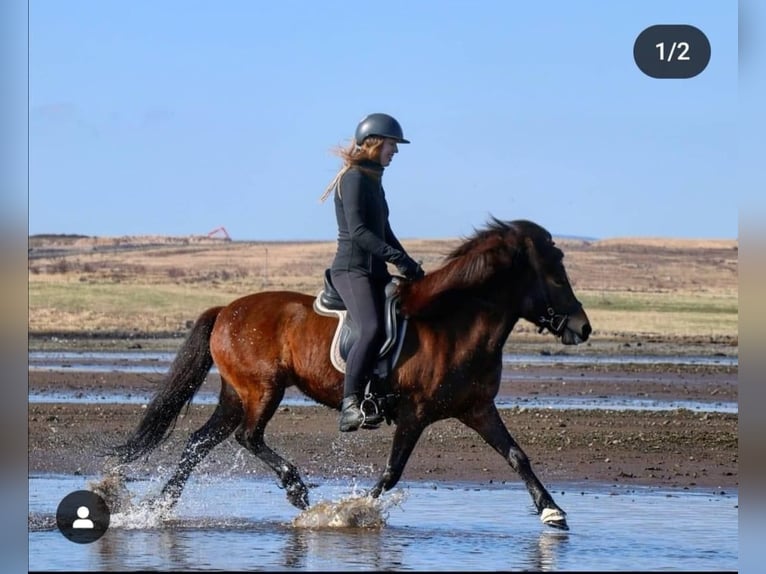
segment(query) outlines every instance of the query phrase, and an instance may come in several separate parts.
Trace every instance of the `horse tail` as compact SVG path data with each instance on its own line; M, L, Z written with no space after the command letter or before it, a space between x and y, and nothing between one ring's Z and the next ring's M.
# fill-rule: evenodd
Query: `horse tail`
M112 454L117 455L122 463L128 463L150 452L168 438L184 405L188 405L204 381L213 364L209 343L212 330L216 320L223 307L219 306L208 309L200 315L176 356L161 386L149 404L141 421L126 443L113 448Z

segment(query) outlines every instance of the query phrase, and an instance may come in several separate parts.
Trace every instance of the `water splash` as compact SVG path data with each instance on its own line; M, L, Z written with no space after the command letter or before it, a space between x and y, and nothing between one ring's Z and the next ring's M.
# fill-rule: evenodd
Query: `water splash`
M330 458L335 461L335 465L333 469L328 469L327 474L332 478L345 479L354 479L358 476L370 476L375 474L375 467L373 463L362 463L355 454L356 437L347 435L354 433L340 433L337 437L332 440L330 444ZM322 458L327 458L323 453Z
M304 511L292 520L292 525L297 528L319 529L324 528L351 528L380 529L384 527L391 507L401 505L407 495L402 491L398 491L383 498L373 498L368 495L359 496L354 492L348 497L335 501L320 501Z
M165 526L170 518L171 514L170 509L163 505L147 501L144 501L126 508L122 511L111 515L110 522L110 527L119 528L130 530L155 529Z
M151 499L135 501L125 484L125 478L119 470L114 470L99 481L92 482L88 485L90 490L103 498L111 512L110 519L110 527L129 529L151 529L160 527L170 518L172 511L170 502L159 499Z
M116 513L121 511L125 505L131 504L131 497L130 493L125 485L125 478L118 468L105 475L100 481L93 481L89 483L88 488L104 500L111 513Z

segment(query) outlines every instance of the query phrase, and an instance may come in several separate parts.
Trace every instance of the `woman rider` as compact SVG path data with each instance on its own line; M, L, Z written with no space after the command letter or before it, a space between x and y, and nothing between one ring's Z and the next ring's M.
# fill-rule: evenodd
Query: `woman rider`
M386 264L391 262L406 279L416 279L425 275L422 267L410 257L393 232L389 223L389 210L382 184L383 172L398 151L398 144L406 144L400 124L391 115L374 113L367 116L358 124L352 144L338 152L345 163L323 194L322 201L333 192L338 230L337 251L331 267L331 278L359 332L358 338L349 351L346 363L343 398L339 426L341 432L355 431L365 422L371 426L381 423L380 414L374 421L368 416L366 422L360 406L366 382L374 365L384 334L383 311L385 285L392 280Z

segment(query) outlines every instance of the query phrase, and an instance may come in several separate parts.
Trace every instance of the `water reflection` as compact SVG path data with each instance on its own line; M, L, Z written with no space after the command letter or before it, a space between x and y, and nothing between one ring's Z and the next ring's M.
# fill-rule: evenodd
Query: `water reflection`
M524 567L530 570L537 571L553 571L558 570L557 563L557 558L569 541L570 534L568 532L542 531L535 544L528 552L531 561Z
M172 528L148 531L138 531L114 529L92 546L86 568L104 571L139 569L184 571L229 569L234 570L291 570L390 571L432 569L450 569L457 570L516 569L538 571L557 571L570 538L570 533L544 530L534 533L503 535L483 533L468 535L456 530L452 535L399 527L388 527L373 531L366 529L303 529L277 523L265 523L244 529Z
M39 516L53 516L59 498L89 482L81 477L40 477L30 479L30 519L41 529L29 532L30 570L301 570L305 571L326 570L522 570L545 571L574 570L736 570L738 549L737 494L663 492L650 489L588 486L588 490L570 487L564 499L572 530L566 533L541 526L523 485L483 488L451 483L413 485L391 510L382 528L297 528L291 525L298 512L285 501L272 481L215 478L191 482L172 519L164 522L117 520L101 539L90 545L72 544ZM317 486L317 500L336 500L355 495L340 482ZM132 494L141 501L159 484L130 482Z

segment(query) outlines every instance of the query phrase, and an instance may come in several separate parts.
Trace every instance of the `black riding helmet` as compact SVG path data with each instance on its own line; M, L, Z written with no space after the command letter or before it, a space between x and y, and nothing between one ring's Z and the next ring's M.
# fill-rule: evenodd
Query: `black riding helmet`
M397 120L388 114L380 113L374 113L367 116L358 124L355 134L355 141L359 146L368 136L377 136L395 139L399 143L407 144L411 141L404 139L402 129Z

